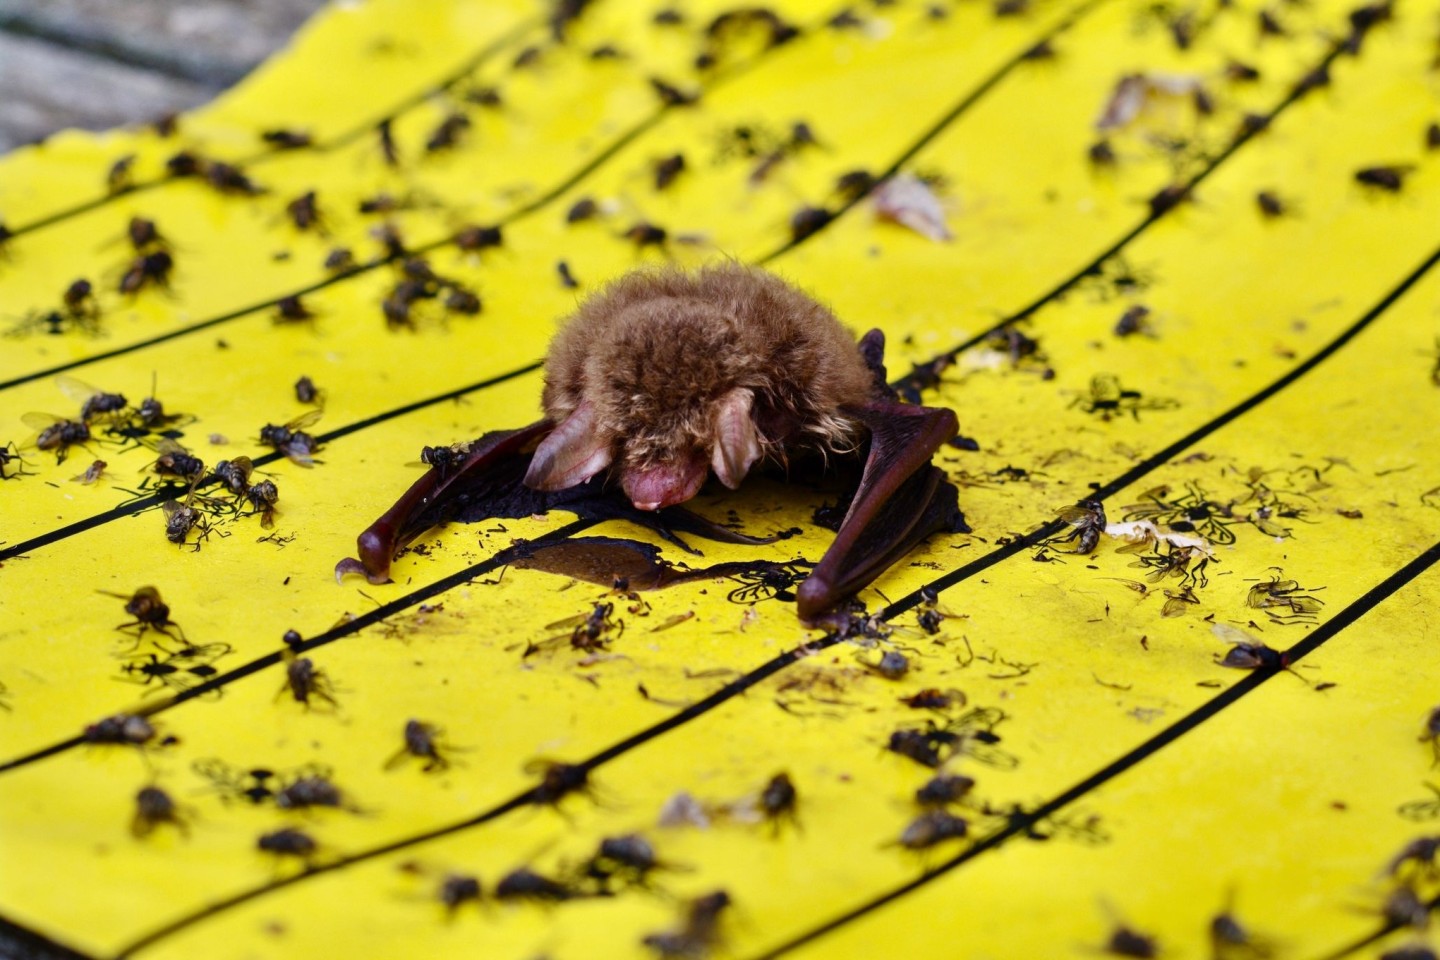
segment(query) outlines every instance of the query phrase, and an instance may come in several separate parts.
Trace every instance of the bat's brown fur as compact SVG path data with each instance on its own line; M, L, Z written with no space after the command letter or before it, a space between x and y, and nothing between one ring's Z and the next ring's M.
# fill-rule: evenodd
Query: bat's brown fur
M707 461L716 442L715 406L732 390L745 387L754 392L754 417L764 455L782 459L785 445L801 444L837 452L854 447L854 422L840 408L867 402L874 381L851 336L828 309L772 274L730 261L689 273L677 268L631 272L583 303L553 340L546 365L543 405L548 416L560 423L587 399L595 406L595 432L612 446L614 464L622 471L639 471L679 457L702 454Z

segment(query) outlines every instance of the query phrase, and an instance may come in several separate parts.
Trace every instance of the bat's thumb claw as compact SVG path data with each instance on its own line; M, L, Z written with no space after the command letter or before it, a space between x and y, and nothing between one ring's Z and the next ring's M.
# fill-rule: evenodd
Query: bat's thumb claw
M338 562L334 569L334 574L337 584L342 584L345 576L352 574L359 574L368 577L368 572L359 560L352 558L345 558Z

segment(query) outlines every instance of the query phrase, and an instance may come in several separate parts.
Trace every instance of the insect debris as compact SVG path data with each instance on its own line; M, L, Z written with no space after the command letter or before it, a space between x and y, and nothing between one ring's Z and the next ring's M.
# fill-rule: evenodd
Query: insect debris
M686 907L681 925L676 930L646 935L641 942L667 960L692 960L706 956L722 942L721 915L732 903L729 894L721 889L691 901Z
M161 652L133 653L123 658L122 676L115 679L146 686L146 694L169 689L176 692L187 690L216 676L219 672L214 663L234 651L230 644L220 643L193 645L187 643L174 651L162 647Z

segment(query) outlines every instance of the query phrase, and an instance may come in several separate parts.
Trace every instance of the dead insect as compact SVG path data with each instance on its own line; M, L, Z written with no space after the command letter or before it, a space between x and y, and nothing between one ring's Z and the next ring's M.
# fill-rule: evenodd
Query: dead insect
M195 543L195 550L199 550L200 542L209 531L209 527L205 525L199 512L188 501L183 504L173 499L162 502L161 506L165 519L165 536L169 542L184 546L191 531L198 524L202 525L203 534Z
M132 246L137 253L144 253L153 248L168 249L169 244L153 220L137 216L132 216L127 225L127 237Z
M286 213L298 231L307 231L314 227L318 227L323 230L324 221L318 207L316 191L312 189L291 201L286 205Z
M719 890L693 900L687 905L683 922L679 929L645 936L641 943L655 951L665 960L691 960L705 956L721 942L720 918L723 911L731 905L731 898L725 891Z
M1413 867L1415 871L1428 878L1436 876L1437 855L1440 855L1440 835L1418 837L1406 844L1391 860L1383 871L1391 877L1400 877L1407 867Z
M941 690L934 688L926 688L910 696L900 698L900 702L912 709L925 709L939 711L949 710L952 706L965 706L967 699L963 692L958 690Z
M470 447L469 443L459 443L446 446L426 446L422 448L419 458L421 462L430 466L441 475L447 474L463 462L469 451Z
M968 834L968 822L964 819L941 809L931 809L923 813L904 828L899 839L899 844L907 849L915 850L926 849L949 839L962 839Z
M80 278L72 282L62 295L62 302L70 318L96 318L99 313L99 306L94 294L93 286L88 279Z
M90 485L96 483L103 475L109 464L105 461L97 459L87 468L83 474L73 477L72 481L81 483L83 485Z
M1114 334L1118 337L1124 338L1136 334L1153 335L1148 321L1151 311L1147 306L1137 304L1127 309L1118 320L1114 328Z
M276 805L283 809L304 809L314 807L340 807L344 805L344 797L341 791L326 777L319 775L309 775L300 777L277 792L275 796Z
M260 134L262 141L278 149L287 150L308 148L314 144L311 135L305 131L280 128L273 128L264 131Z
M803 206L792 215L789 224L792 242L798 243L822 229L834 218L834 214L826 208L820 207Z
M1108 140L1100 140L1088 147L1087 154L1090 163L1096 166L1109 166L1114 164L1117 158L1113 148Z
M337 247L330 250L327 254L323 264L324 269L334 272L344 272L353 269L356 264L353 253L348 247Z
M1286 31L1276 18L1272 12L1263 8L1256 17L1260 36L1284 36Z
M494 896L501 900L527 900L557 902L567 900L577 895L570 887L561 882L544 876L526 867L521 867L502 877L495 887Z
M57 464L66 460L70 446L82 445L91 439L91 432L87 424L81 420L71 420L42 413L31 413L23 414L20 420L28 426L39 431L34 443L37 448L43 451L55 451Z
M481 298L475 293L456 284L450 288L443 301L446 309L451 312L469 316L480 314L482 307Z
M1421 742L1430 742L1432 750L1433 765L1440 765L1440 705L1431 709L1427 715L1424 725L1423 732L1419 738Z
M563 287L567 289L573 289L578 288L579 283L573 275L567 262L562 260L557 262L556 269Z
M232 494L238 499L244 496L249 487L249 479L253 471L253 464L249 457L240 456L230 460L223 460L216 463L213 474L214 478L218 479L228 492Z
M327 704L332 708L338 707L328 675L307 657L297 657L287 651L285 658L286 662L286 673L285 682L276 695L277 700L288 691L295 701L303 705L308 711L312 706L312 698Z
M309 308L304 305L299 295L289 295L276 301L275 305L276 309L273 319L275 323L295 323L307 321L312 319L316 316Z
M939 767L943 761L940 751L942 747L950 745L949 738L937 735L936 730L925 731L906 728L892 732L888 740L886 749L928 767L935 768Z
M668 231L664 228L657 225L641 221L632 226L621 235L635 244L637 248L642 248L649 246L664 246L668 236Z
M296 464L303 467L312 467L315 462L313 455L320 447L319 441L303 430L321 420L322 410L312 410L282 425L266 424L259 432L259 442L269 445Z
M130 829L133 836L143 838L149 835L161 824L169 824L175 827L183 834L188 833L188 828L173 798L162 789L154 786L147 786L139 791L136 796L136 809L131 821Z
M190 151L181 151L166 159L165 165L167 172L171 177L180 178L193 176L201 170L205 162L201 157Z
M275 505L278 501L278 489L275 483L269 480L264 480L248 487L244 495L251 505L253 515L260 515L262 528L268 529L274 526Z
M256 184L237 166L218 161L210 161L205 169L206 182L219 191L228 194L257 195L265 190Z
M589 790L588 767L582 764L570 764L545 760L538 760L526 765L525 771L529 773L540 772L542 776L541 783L531 790L531 802L535 804L555 805L568 794L577 791L585 792Z
M764 456L782 463L791 451L854 451L859 437L869 434L868 461L835 543L797 591L799 615L814 620L881 572L881 558L901 555L934 531L963 529L954 489L929 459L959 428L952 411L899 403L882 383L883 334L873 330L856 346L834 316L817 302L773 276L734 262L691 273L674 270L633 272L585 303L553 342L546 369L545 420L471 450L465 466L445 479L429 473L358 540L362 561L341 561L337 574L360 569L374 582L386 582L393 552L416 535L415 510L444 500L443 487L461 475L479 476L538 440L523 482L532 489L555 491L577 487L611 467L632 506L652 513L695 497L713 468L723 484L734 489ZM915 520L874 534L886 505L902 502ZM723 366L704 366L705 382L696 378L696 357L724 357ZM653 303L667 302L661 334ZM752 388L744 384L773 384L783 370L783 386ZM607 371L601 376L584 375L586 369Z
M118 290L124 294L134 294L140 292L148 283L168 290L170 273L174 266L173 258L167 250L159 249L139 256L132 262L120 279Z
M1095 550L1101 534L1106 530L1107 522L1104 506L1100 501L1086 499L1061 509L1058 513L1059 519L1072 527L1071 533L1056 537L1046 542L1050 544L1071 542L1075 544L1072 552L1079 554L1088 554Z
M318 842L306 832L294 827L286 827L261 835L257 841L257 847L260 851L273 854L279 857L294 857L307 861L318 851Z
M1117 924L1102 949L1104 952L1117 956L1147 959L1160 957L1159 946L1154 937L1139 932L1123 924Z
M1440 149L1440 122L1431 122L1426 129L1424 137L1424 144L1427 150L1435 150Z
M1254 670L1259 669L1270 670L1289 669L1289 662L1285 653L1273 649L1242 631L1227 624L1217 623L1211 626L1212 633L1223 641L1232 645L1231 650L1222 658L1216 655L1215 662L1221 666L1239 669Z
M131 627L138 627L135 636L138 641L148 629L184 642L184 634L179 625L170 619L170 607L161 599L158 589L152 586L143 586L128 596L107 591L100 591L101 593L126 600L123 612L135 618L132 622L121 624L115 629L124 631ZM171 627L178 631L178 635L170 632Z
M472 225L463 228L454 235L454 242L459 249L467 251L475 251L503 245L502 227L498 225L485 226Z
M834 189L834 194L846 203L853 203L864 197L875 187L877 182L874 175L866 170L858 169L844 173L837 178Z
M664 190L672 183L678 175L687 168L683 154L678 153L657 161L653 165L654 182L656 190Z
M389 770L396 767L408 757L414 757L425 761L421 771L428 773L447 769L450 765L449 761L442 753L438 742L442 731L438 727L415 719L411 719L406 722L403 733L404 746L384 764L384 769Z
M89 423L98 418L120 413L128 406L128 402L123 395L116 393L108 393L67 375L61 375L56 378L56 384L67 397L80 404L80 420Z
M687 106L695 103L699 99L699 94L680 90L679 88L657 77L650 77L650 85L665 107Z
M1410 884L1401 884L1388 895L1381 908L1380 914L1388 924L1398 927L1411 927L1417 930L1423 930L1428 926L1430 918L1430 909Z
M442 881L436 895L437 899L445 906L448 912L452 913L468 902L479 902L483 894L479 879L472 875L448 874Z
M788 820L792 823L798 825L797 809L798 795L795 787L787 772L781 772L772 777L760 794L760 809L765 818L778 828L782 819Z
M862 659L861 664L872 672L888 680L899 680L908 674L910 667L910 661L904 654L896 650L887 650L882 655L879 661L873 664Z
M915 791L915 802L921 806L928 807L939 807L958 802L970 793L975 785L974 779L968 776L953 774L937 774Z
M151 466L157 475L182 481L193 488L205 476L205 464L177 442L166 437L161 439L156 448L159 455Z
M138 715L121 713L111 716L86 726L82 734L82 739L86 742L94 744L143 745L152 740L156 734L154 727L144 718Z
M1286 214L1288 205L1275 193L1271 191L1261 191L1256 194L1256 202L1262 214L1267 218L1277 218Z
M592 219L599 213L599 206L593 198L584 197L574 203L566 213L566 223L571 224Z
M135 154L126 154L115 160L109 168L106 177L107 192L112 195L122 193L133 188L133 165L135 158Z
M1414 168L1410 165L1390 165L1361 168L1354 173L1354 179L1359 183L1365 186L1389 192L1399 192L1403 186L1403 180Z
M434 153L454 147L463 133L471 127L471 120L462 113L452 113L445 117L427 139L425 149L427 153Z
M308 375L302 375L294 385L294 391L297 401L304 404L320 404L322 394Z
M19 453L19 449L13 440L0 447L0 479L10 479L15 478L25 473L24 466L25 462ZM7 473L6 470L14 464L12 472Z
M1190 186L1186 184L1172 184L1165 187L1150 197L1147 202L1150 209L1151 217L1158 218L1188 198Z
M1412 944L1399 947L1381 954L1378 960L1437 960L1437 955L1435 951L1425 944Z

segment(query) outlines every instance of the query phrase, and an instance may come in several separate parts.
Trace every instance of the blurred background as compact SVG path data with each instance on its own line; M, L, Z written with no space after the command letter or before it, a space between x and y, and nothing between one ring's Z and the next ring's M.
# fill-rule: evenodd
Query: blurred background
M127 123L142 123L204 103L239 80L287 39L326 0L0 0L0 112L0 152L8 151L69 127L99 130Z

